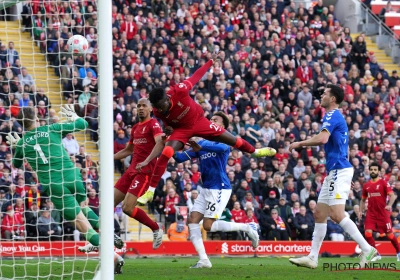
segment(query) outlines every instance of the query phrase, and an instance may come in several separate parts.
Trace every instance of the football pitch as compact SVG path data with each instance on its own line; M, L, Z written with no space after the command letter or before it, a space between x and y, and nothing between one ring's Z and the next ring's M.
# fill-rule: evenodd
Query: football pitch
M400 279L400 262L398 263L396 258L384 258L380 261L375 263L375 270L349 271L343 271L344 267L358 262L358 258L320 258L318 268L314 270L297 267L289 263L288 258L270 258L262 257L258 258L228 257L222 258L218 257L210 258L213 265L212 269L188 269L196 262L197 258L189 258L178 257L174 258L148 258L126 259L122 275L115 275L115 279L121 280L126 279L169 279L173 280L182 279L219 279L275 279L284 280L321 279L325 280L334 279L360 279L364 280L371 279ZM66 260L63 267L60 259L49 264L49 260L41 260L40 265L37 265L37 260L15 260L16 270L12 270L13 261L2 259L0 268L1 272L0 279L12 279L16 277L23 279L91 279L98 262L82 260ZM342 271L330 271L340 267ZM388 267L391 269L377 270L383 267ZM91 272L82 274L82 271Z

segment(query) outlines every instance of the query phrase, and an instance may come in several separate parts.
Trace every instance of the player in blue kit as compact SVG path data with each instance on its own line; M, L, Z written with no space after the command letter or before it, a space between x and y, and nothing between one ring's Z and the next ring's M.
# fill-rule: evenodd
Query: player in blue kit
M189 217L188 221L190 232L190 239L199 255L200 260L190 268L211 268L212 265L206 253L201 234L199 222L203 219L203 228L207 231L215 232L220 231L224 232L237 231L243 231L247 233L252 242L253 248L257 248L259 244L259 236L257 230L257 225L253 223L246 224L229 222L218 220L225 209L231 195L232 189L226 173L226 167L230 151L230 146L220 143L205 140L201 140L197 143L194 141L189 141L191 148L185 152L175 153L174 157L177 162L183 162L195 158L199 159L200 163L200 170L203 184L203 188L195 202ZM226 129L229 125L229 118L222 112L216 112L211 119L211 122Z
M336 85L328 84L321 98L321 104L326 110L320 133L305 141L295 142L290 145L289 151L306 146L318 146L324 144L324 148L326 155L326 166L328 174L323 183L314 215L315 223L310 254L307 256L289 259L290 262L299 266L314 268L318 267L318 257L319 251L326 234L327 228L327 218L328 216L342 227L360 247L362 251L360 258L360 268L364 268L377 254L377 250L368 244L352 220L345 215L345 204L351 188L351 184L354 171L352 166L348 160L348 130L347 125L343 116L339 110L339 106L344 98L344 93L343 89Z

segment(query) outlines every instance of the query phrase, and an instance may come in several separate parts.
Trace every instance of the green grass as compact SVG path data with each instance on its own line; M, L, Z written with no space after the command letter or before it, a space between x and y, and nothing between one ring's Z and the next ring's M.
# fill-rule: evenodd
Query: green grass
M325 280L336 279L342 280L349 279L360 279L364 280L371 279L400 279L400 273L391 271L343 271L339 272L323 271L322 263L356 263L358 259L354 258L320 258L319 263L319 268L312 270L291 265L286 258L234 258L229 257L221 258L215 257L210 259L213 264L213 269L188 269L198 260L194 258L149 258L127 259L124 268L122 275L116 275L114 279L141 279L145 280L152 279L169 279L173 280L184 279L203 279L207 280L214 279L233 279L273 279L286 280L321 279ZM63 269L60 259L51 261L43 259L38 266L38 260L8 260L2 259L0 263L0 278L18 279L92 279L98 262L81 260L65 260ZM400 271L400 263L397 263L395 258L384 258L377 263L395 263ZM65 277L59 277L62 273ZM82 274L83 270L87 272Z

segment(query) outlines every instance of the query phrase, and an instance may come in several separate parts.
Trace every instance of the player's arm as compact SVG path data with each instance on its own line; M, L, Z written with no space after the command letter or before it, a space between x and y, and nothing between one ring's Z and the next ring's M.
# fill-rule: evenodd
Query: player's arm
M390 198L388 203L386 207L386 210L391 211L392 209L392 207L397 198L397 195L392 191L388 193L388 195Z
M85 130L88 126L88 122L84 119L78 116L75 112L74 106L70 104L67 104L62 107L61 108L61 112L60 110L59 114L67 119L67 123L56 123L52 125L49 126L49 130L55 132L60 132L64 135L78 131L80 131Z
M215 52L212 56L212 57L213 58L208 61L194 73L191 77L184 81L187 87L188 85L188 90L191 90L200 80L206 73L214 63L218 57L219 54L215 54Z
M225 153L229 148L230 147L225 144L215 142L205 141L198 142L198 143L194 141L189 141L189 143L195 151L200 150L206 152Z
M155 158L159 155L161 154L165 145L165 134L160 134L155 136L155 141L156 143L152 151L148 157L147 156L146 160L141 163L138 164L136 168L140 170L143 166L145 166L149 163Z
M12 163L15 168L20 168L23 164L24 160L23 159L23 149L17 147L13 156Z
M191 148L187 150L182 152L176 152L173 157L177 163L181 163L192 159L193 158L197 158L197 153L192 150L192 148Z
M129 156L133 153L134 145L132 143L128 143L124 149L115 154L114 155L114 160L120 160Z
M297 142L292 143L289 148L289 151L291 151L298 148L308 146L319 146L327 143L329 139L330 135L330 134L327 129L322 129L319 134L315 135L311 138L307 140L303 141Z

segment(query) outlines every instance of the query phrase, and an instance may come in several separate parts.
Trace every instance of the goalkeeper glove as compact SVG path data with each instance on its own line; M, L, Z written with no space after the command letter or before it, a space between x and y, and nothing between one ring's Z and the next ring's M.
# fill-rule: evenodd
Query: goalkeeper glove
M61 116L66 118L67 120L67 122L74 122L78 119L80 118L76 113L73 104L67 104L61 107L61 111L59 113Z
M20 139L19 135L15 132L14 133L14 137L10 131L6 137L7 141L6 142L9 146L10 144L11 149L15 149L15 146L16 148L18 142Z

